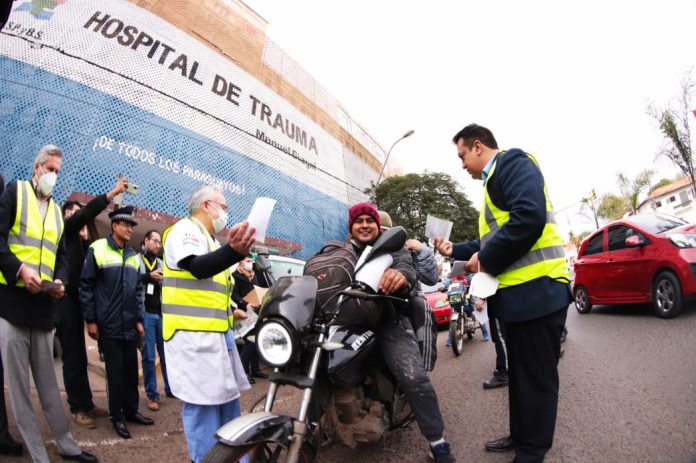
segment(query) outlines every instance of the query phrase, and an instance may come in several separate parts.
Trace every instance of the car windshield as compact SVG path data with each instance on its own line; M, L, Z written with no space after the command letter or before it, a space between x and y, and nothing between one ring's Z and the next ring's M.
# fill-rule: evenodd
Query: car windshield
M633 224L653 234L659 234L680 226L684 225L687 223L681 219L672 216L661 214L646 214L644 215L636 215L627 217L625 221Z

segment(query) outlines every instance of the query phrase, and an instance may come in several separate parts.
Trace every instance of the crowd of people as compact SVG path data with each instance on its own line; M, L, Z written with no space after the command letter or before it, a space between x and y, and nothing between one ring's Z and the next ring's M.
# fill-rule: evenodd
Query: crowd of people
M128 189L128 180L120 177L113 189L84 205L70 200L60 208L51 195L62 167L63 153L57 146L46 145L37 152L30 179L0 184L0 356L16 426L33 461L50 461L30 398L30 372L61 459L95 463L99 458L81 449L72 436L56 380L52 354L54 326L62 347L63 379L72 422L87 429L95 428L94 416L108 416L118 437L131 438L128 424L153 425L155 420L139 412L138 351L141 347L143 382L149 411L158 412L161 398L158 388L156 361L158 355L165 396L181 400L184 432L190 459L199 463L215 442L215 432L225 423L241 415L239 398L262 373L255 344L247 340L239 351L231 328L235 318L244 319L260 308L244 298L253 289L254 263L250 253L256 231L246 221L230 226L222 243L215 237L228 226L228 206L224 195L218 187L204 186L191 193L187 215L163 232L148 230L138 251L129 244L137 222L133 206L117 207L109 214L111 228L108 236L96 240L90 225L115 197ZM519 149L500 150L490 130L471 123L452 138L464 168L473 178L484 180L484 202L479 223L479 239L458 244L436 238L435 249L443 256L466 261L467 272L486 272L498 280L498 292L477 304L488 306L497 356L494 377L483 385L486 389L509 385L510 433L485 444L487 451L515 451L515 462L541 462L552 445L558 400L560 344L570 299L569 276L541 170L533 156ZM383 359L402 388L436 463L454 463L435 389L428 376L436 359L436 335L431 310L419 290L419 281L432 286L439 278L433 249L411 239L403 249L392 253L392 264L383 274L378 287L382 293L406 297L410 301L380 320L376 330ZM348 216L349 234L346 243L359 256L392 224L389 215L366 202L351 206ZM103 354L107 379L108 411L95 406L87 373L84 328ZM9 434L4 398L0 393L0 454L21 455L24 447Z

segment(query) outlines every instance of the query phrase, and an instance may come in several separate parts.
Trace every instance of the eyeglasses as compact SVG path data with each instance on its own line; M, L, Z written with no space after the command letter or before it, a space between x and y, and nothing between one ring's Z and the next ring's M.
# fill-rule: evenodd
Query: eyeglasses
M223 204L220 204L214 201L210 200L209 199L208 203L210 203L214 204L220 208L224 211L227 212L228 210L228 206Z

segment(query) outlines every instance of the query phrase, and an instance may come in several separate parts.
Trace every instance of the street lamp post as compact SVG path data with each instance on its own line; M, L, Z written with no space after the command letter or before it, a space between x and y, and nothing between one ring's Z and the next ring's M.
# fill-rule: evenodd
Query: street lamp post
M375 184L375 191L378 186L385 168L389 158L391 152L395 145L400 141L414 134L414 130L410 130L407 132L401 137L394 142L388 151L377 181Z

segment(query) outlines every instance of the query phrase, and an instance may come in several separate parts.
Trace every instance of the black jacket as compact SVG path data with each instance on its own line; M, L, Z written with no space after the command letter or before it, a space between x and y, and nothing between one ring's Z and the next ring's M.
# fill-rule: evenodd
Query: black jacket
M109 202L105 194L96 197L65 220L64 230L58 252L59 256L66 255L65 261L68 266L59 268L56 271L57 278L61 279L65 285L67 294L76 300L79 299L79 282L88 244L83 241L79 233L82 228L97 217L108 206Z
M254 289L254 284L243 274L236 270L232 275L234 279L234 285L232 293L232 299L240 310L246 311L248 303L243 298L250 292Z
M87 323L97 322L102 337L110 338L132 340L137 338L136 324L143 321L144 304L142 280L139 269L123 265L101 269L97 265L92 247L89 247L83 267L80 280L80 298L84 318ZM123 250L123 261L132 256L137 256L137 252L127 244ZM110 234L106 239L110 247L115 250L119 249Z
M9 231L13 226L16 214L17 190L17 182L10 182L0 198L0 269L9 285L0 285L0 316L14 325L46 331L52 330L54 326L53 317L53 305L52 298L46 293L31 294L23 287L16 287L17 276L21 263L11 251L7 242ZM58 254L55 266L56 269L66 265L65 258Z
M156 255L149 252L146 252L139 257L144 261L142 266L143 272L144 303L146 312L161 315L161 282L157 281L150 276L150 269L145 264L145 260L148 264L153 265L152 271L162 268L161 267L160 262ZM148 294L147 289L148 285L152 285L152 294Z
M540 237L546 224L546 198L544 194L544 178L539 168L522 150L513 148L505 152L497 161L496 168L486 184L491 200L498 208L510 212L510 219L487 243L482 250L478 240L453 245L453 257L457 260L468 260L472 254L478 251L480 264L492 275L498 275L518 259L527 253ZM506 322L518 322L536 319L567 307L572 302L569 283L552 280L548 277L542 277L525 283L501 289L493 296L488 299L488 308L496 318Z

